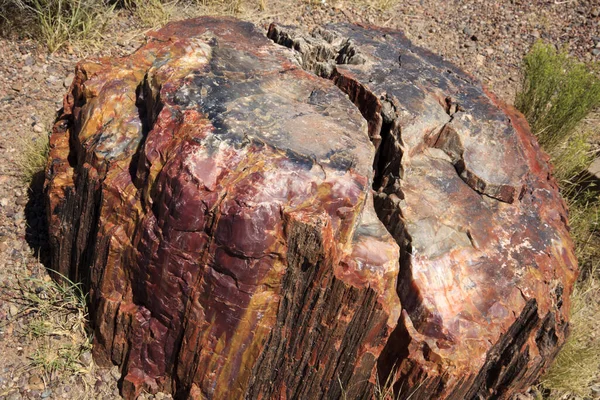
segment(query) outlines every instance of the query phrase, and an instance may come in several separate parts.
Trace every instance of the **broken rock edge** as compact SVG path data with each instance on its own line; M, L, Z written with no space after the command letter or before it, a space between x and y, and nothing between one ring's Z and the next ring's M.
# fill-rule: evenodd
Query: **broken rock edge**
M394 392L401 399L428 400L432 393L442 393L446 383L443 375L431 377L421 371L417 373L417 380L422 374L426 377L414 388L410 388L410 380L415 377L397 372L401 363L408 357L411 338L408 330L415 330L410 316L424 311L423 298L413 281L410 265L411 239L409 232L405 228L401 208L397 207L400 219L391 227L385 220L389 196L378 197L387 187L383 177L390 166L396 166L400 173L396 181L402 182L402 136L394 100L385 94L379 96L360 82L341 74L336 65L365 63L365 58L350 39L344 38L334 46L336 34L319 27L315 30L328 44L324 46L307 42L304 37L294 38L285 30L295 31L296 27L273 24L268 27L267 37L277 44L291 49L300 67L319 76L333 81L350 99L368 122L369 137L376 150L373 166L374 172L373 186L375 211L382 223L400 247L400 268L397 287L403 310L396 329L392 333L377 365L379 382L389 382L395 379ZM446 398L456 400L486 398L492 395L501 396L506 386L516 379L523 379L531 385L550 364L562 346L553 346L548 342L562 322L565 338L570 330L569 324L558 320L554 312L548 312L543 319L539 317L537 301L528 300L521 314L512 325L487 352L484 364L477 375L464 376ZM436 58L457 78L470 84L480 86L483 94L506 114L519 139L529 152L537 150L542 153L542 161L548 164L549 158L532 138L524 137L523 129L527 130L527 123L518 111L500 100L477 80L426 49L420 49L428 57ZM465 167L462 155L454 165L457 174L473 191L494 201L511 203L520 200L526 190L526 186L506 199L488 194L478 186L479 178L471 175L468 180L464 173ZM522 368L527 366L529 354L520 351L526 340L539 325L536 341L540 350L546 353L550 352L549 361L540 363L530 371L523 373ZM460 108L460 104L455 104L450 96L444 99L444 107L450 118L434 135L435 141L439 140ZM401 200L396 197L390 201L395 205ZM552 177L547 178L557 187ZM561 207L566 208L563 198ZM390 344L394 350L387 351ZM402 194L401 186L397 193ZM407 382L410 389L406 391Z

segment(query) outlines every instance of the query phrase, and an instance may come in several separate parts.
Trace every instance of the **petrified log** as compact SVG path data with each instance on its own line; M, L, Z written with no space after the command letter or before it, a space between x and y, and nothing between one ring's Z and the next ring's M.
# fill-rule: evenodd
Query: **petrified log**
M132 399L142 391L169 391L180 397L223 399L246 398L370 398L375 380L392 378L402 398L505 398L530 384L552 359L567 334L569 299L577 265L566 226L566 211L543 156L521 117L489 96L467 76L423 50L412 47L400 33L346 26L329 27L308 35L272 25L268 38L249 23L207 17L170 24L149 36L148 43L126 58L81 61L52 135L46 185L53 269L89 286L96 362L121 366L123 377L122 395Z

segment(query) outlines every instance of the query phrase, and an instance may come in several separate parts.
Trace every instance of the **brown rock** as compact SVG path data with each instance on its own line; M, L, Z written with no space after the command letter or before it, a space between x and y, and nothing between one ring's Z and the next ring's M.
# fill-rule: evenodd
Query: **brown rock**
M45 387L43 380L37 375L31 375L31 376L28 380L28 389L33 390L43 390Z
M591 175L597 180L600 180L600 158L596 158L591 164L588 168L587 172Z
M385 382L390 374L401 399L508 399L511 395L530 386L553 359L568 333L569 297L578 268L566 222L566 209L548 167L548 157L541 152L521 114L484 91L478 82L431 53L415 47L400 33L372 28L338 26L305 35L293 29L271 25L268 35L275 41L294 49L302 66L334 81L355 103L369 122L372 137L382 140L376 156L375 207L379 217L401 247L398 291L404 312L378 361L380 381Z
M122 365L124 397L133 399L142 391L170 391L182 397L219 399L288 397L315 398L340 398L342 387L353 398L363 395L375 380L375 363L399 317L400 305L395 287L398 271L399 248L374 214L371 189L374 149L367 136L367 123L346 96L327 80L320 79L290 63L287 50L271 42L249 23L205 18L172 24L151 35L149 43L129 58L82 61L52 136L47 186L53 265L62 274L89 281L95 335L94 356L99 363Z
M342 25L308 35L272 25L268 37L296 51L273 44L251 25L230 19L202 18L170 24L151 35L147 44L128 58L81 61L53 133L46 181L53 269L89 285L95 334L94 356L100 364L121 366L124 397L133 399L143 391L173 393L180 397L221 399L320 398L370 398L376 380L394 379L401 398L507 398L530 384L549 363L564 340L576 263L566 225L566 211L543 156L520 115L484 93L478 83L426 51L413 47L400 33Z

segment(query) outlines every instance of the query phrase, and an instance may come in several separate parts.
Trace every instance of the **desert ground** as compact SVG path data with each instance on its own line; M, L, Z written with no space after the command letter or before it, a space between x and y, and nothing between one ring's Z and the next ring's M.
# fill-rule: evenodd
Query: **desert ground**
M583 61L600 61L600 4L595 0L497 0L450 1L418 0L299 1L264 0L258 3L249 1L230 7L220 3L164 3L157 12L116 7L109 16L101 33L89 39L68 41L52 53L42 40L17 23L3 23L0 46L0 399L119 399L117 369L96 368L92 359L89 333L79 296L65 296L51 281L47 272L48 254L43 186L43 173L32 171L33 177L30 183L24 177L23 156L38 146L49 132L64 95L73 78L74 65L82 58L94 56L118 56L130 53L144 42L144 33L168 21L206 14L226 14L250 21L266 29L271 21L310 28L330 23L345 22L376 25L403 31L409 39L459 66L508 103L512 103L519 85L521 59L536 40L542 40L567 49L571 55ZM161 394L144 395L140 398L156 399L171 398ZM600 385L591 394L600 399ZM521 398L536 398L533 390Z

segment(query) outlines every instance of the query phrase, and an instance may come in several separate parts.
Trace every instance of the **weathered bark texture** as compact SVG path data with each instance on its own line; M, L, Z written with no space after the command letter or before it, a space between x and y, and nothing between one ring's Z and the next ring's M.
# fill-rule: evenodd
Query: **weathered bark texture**
M149 35L148 43L129 57L81 61L53 131L46 183L53 269L89 286L96 362L121 366L124 397L133 399L142 391L169 391L184 399L310 399L370 399L377 376L385 381L391 373L403 398L505 398L530 384L548 364L563 342L576 263L566 225L566 211L543 156L520 115L485 94L475 81L421 49L415 48L399 33L341 25L307 35L272 25L268 38L249 23L208 17L173 23Z

